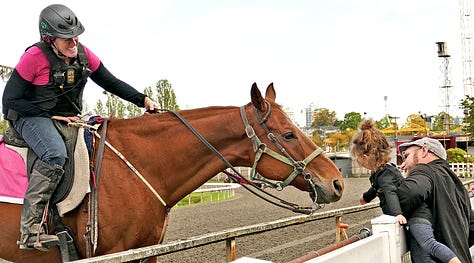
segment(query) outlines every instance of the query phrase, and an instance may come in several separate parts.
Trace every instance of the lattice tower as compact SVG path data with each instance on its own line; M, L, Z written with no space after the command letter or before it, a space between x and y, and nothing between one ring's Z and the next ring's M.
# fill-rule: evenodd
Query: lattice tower
M474 76L473 72L474 66L473 55L474 47L473 49L472 19L471 0L460 0L460 16L461 36L461 40L463 72L463 78L464 96L468 95L471 96L473 95L473 87L474 81L473 76Z

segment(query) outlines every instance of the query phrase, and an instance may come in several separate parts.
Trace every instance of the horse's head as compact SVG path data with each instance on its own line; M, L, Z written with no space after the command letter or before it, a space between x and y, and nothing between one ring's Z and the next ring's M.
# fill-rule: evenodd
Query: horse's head
M344 185L342 177L338 169L332 161L302 131L294 125L279 105L275 103L275 92L273 84L268 85L264 99L261 94L255 82L251 90L252 103L241 109L242 118L246 127L245 132L252 142L255 159L252 169L252 174L257 177L261 175L265 178L270 179L267 183L274 184L279 190L288 185L292 185L304 191L308 191L317 203L328 203L338 201L342 196Z

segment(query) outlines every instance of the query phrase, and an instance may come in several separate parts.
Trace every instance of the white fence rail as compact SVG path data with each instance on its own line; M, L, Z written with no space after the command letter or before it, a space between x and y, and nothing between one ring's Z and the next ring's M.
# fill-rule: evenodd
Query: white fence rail
M329 263L352 262L369 262L392 263L404 263L411 262L410 254L408 251L405 236L405 228L398 225L395 217L386 215L383 215L372 220L372 231L373 235L318 257L312 259L304 262L311 263ZM474 198L471 198L471 206L474 210ZM474 247L470 247L471 257L474 253Z
M164 244L150 246L116 253L112 254L74 261L78 263L89 263L93 262L97 263L102 262L106 263L117 262L125 262L140 259L150 258L156 256L163 255L196 247L210 244L221 241L226 241L226 248L228 261L235 260L237 246L236 242L237 238L245 236L273 230L289 226L306 223L308 222L332 217L337 219L343 215L372 209L379 208L379 202L327 211L310 215L301 215L269 222L242 227L224 230L225 231L211 233L189 238L190 239L172 242ZM335 231L337 235L337 228Z
M203 203L203 193L207 193L206 192L210 193L217 192L217 200L213 200L213 196L211 193L210 198L210 202L218 201L222 199L229 199L229 198L234 196L235 194L235 189L236 189L242 186L240 184L232 183L206 183L188 195L183 199L188 199L188 205L191 205L191 199L192 193L200 193L200 202Z
M453 172L459 177L463 177L468 178L474 177L474 163L450 163L450 167Z
M243 227L225 230L220 232L211 233L191 238L187 240L183 240L140 248L92 258L74 261L78 263L103 262L123 262L154 257L209 244L226 240L227 261L235 260L236 251L236 239L243 236L255 234L280 228L332 217L337 219L346 214L353 213L380 207L378 203L379 202L318 213L311 215L301 215L275 221ZM337 249L341 252L334 251L322 256L317 259L329 261L314 261L318 262L406 262L406 245L401 243L403 239L399 236L405 234L392 223L386 227L394 228L394 233L390 236L384 237L383 223L380 226L382 230L373 229L373 237L367 241L362 240L349 245L345 248ZM400 261L380 261L378 260L368 261L366 256L371 256L372 253L379 253L380 247L376 249L370 249L367 253L363 253L364 259L359 261L354 260L355 254L353 254L349 261L344 261L336 260L337 256L346 250L355 247L364 247L366 241L369 249L374 244L382 244L376 242L386 240L393 241L398 252L389 256L394 257ZM464 181L467 189L470 189L472 184L474 184L474 180ZM246 258L245 262L252 262L250 258ZM388 246L389 249L394 249L393 244ZM336 227L336 235L339 233ZM355 251L350 252L355 253Z
M450 167L453 172L459 177L464 178L473 178L474 176L474 163L449 163ZM354 176L359 177L362 175L370 175L371 171L365 168L361 167L360 167L354 160L352 169L353 175Z
M404 227L398 225L395 217L386 215L383 215L372 220L372 231L373 235L313 259L305 261L309 263L329 263L352 262L367 262L390 263L405 263L411 261L405 240L405 232Z

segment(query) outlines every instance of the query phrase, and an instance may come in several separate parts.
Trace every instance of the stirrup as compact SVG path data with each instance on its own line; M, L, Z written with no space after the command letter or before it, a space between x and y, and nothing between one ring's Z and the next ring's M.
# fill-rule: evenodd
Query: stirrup
M24 249L28 250L35 249L42 251L48 251L49 247L56 245L59 245L59 239L57 236L53 235L49 235L42 233L36 233L38 234L33 234L22 236L21 240L16 242L18 243L20 249Z

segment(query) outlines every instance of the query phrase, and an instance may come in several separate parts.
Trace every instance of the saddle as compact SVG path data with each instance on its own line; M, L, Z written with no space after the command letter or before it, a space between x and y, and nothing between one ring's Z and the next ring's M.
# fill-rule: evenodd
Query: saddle
M66 123L54 120L53 122L60 133L65 143L68 155L64 168L65 172L60 181L51 199L51 203L56 204L58 211L61 216L77 207L82 201L89 189L90 170L89 169L89 155L85 140L85 132L83 128L69 127ZM18 153L24 159L25 167L18 167L21 169L26 169L26 171L18 171L15 173L26 173L25 178L29 178L32 171L33 164L39 157L30 149L26 143L14 129L8 127L3 137L6 147Z

